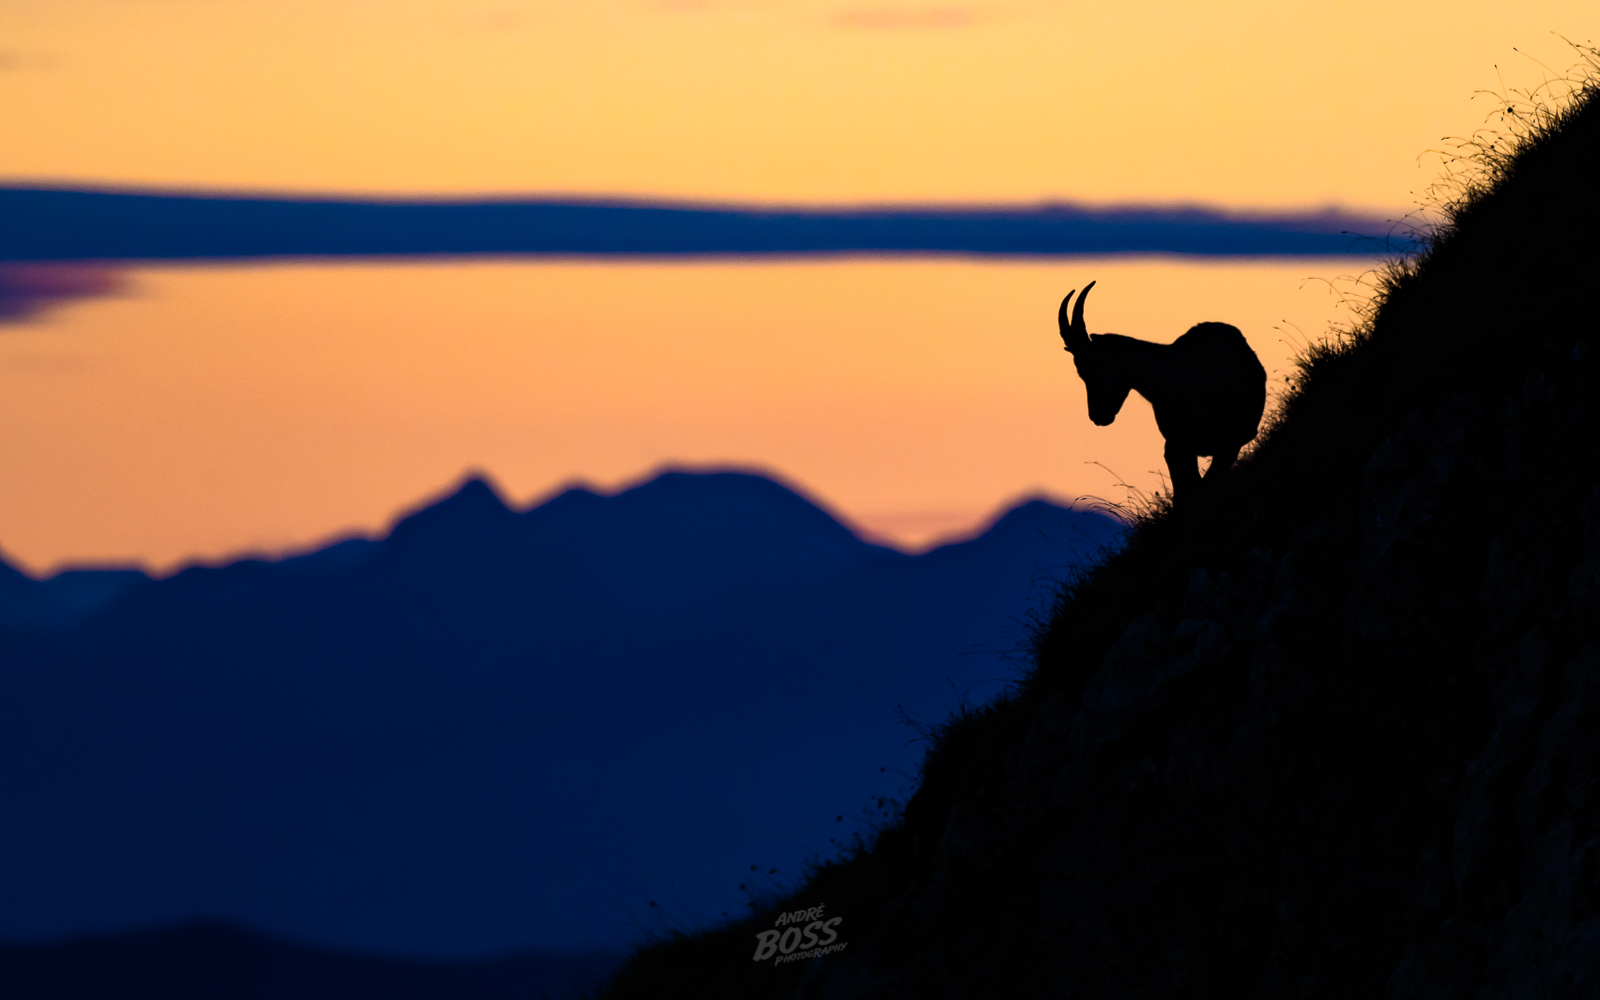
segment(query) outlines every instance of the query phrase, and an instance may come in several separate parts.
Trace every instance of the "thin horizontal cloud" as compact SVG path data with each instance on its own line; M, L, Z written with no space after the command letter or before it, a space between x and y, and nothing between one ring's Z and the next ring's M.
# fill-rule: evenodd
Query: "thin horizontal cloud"
M1386 221L1332 209L1302 212L1246 213L1198 207L1041 205L1031 206L788 208L613 200L446 201L273 199L28 188L0 189L0 261L161 260L297 257L380 257L441 255L598 257L656 256L969 255L1053 255L1160 254L1261 257L1378 253L1382 237L1394 228Z
M58 56L49 52L12 49L0 49L0 72L7 72L55 69L59 64L60 60Z
M0 322L17 322L33 318L49 306L76 299L109 295L120 291L124 284L121 275L115 269L74 264L44 264L0 263Z
M843 27L871 29L932 29L965 27L993 19L989 13L968 6L938 6L934 7L869 7L849 9L838 12L833 19L835 24Z

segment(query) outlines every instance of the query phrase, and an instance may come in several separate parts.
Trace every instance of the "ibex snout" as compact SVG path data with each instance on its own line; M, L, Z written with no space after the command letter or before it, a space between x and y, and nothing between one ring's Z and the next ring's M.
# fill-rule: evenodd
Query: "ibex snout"
M1071 305L1076 289L1063 299L1058 314L1058 322L1065 349L1073 354L1075 367L1086 388L1089 413L1092 422L1098 426L1109 426L1114 420L1131 390L1126 378L1120 376L1117 367L1101 356L1087 330L1084 314L1086 298L1095 283L1091 281L1077 297L1076 304Z

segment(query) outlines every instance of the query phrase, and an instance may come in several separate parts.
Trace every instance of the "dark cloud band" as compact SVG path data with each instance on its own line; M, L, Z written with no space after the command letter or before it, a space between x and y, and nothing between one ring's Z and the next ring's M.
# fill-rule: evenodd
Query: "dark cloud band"
M1024 207L765 208L654 202L560 200L542 201L299 200L29 188L0 189L0 260L188 260L293 257L371 257L437 255L532 255L585 257L846 255L1086 255L1311 256L1380 253L1390 222L1334 211L1245 215L1203 208L1042 206Z

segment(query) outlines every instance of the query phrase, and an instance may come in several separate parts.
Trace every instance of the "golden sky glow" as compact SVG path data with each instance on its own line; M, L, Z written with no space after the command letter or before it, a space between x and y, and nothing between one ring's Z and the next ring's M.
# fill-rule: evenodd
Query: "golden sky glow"
M1542 69L1511 51L1514 45L1564 70L1574 55L1551 31L1584 40L1600 22L1593 0L1283 3L1279 0L1085 3L1003 0L909 3L785 0L7 0L0 12L0 177L58 181L353 192L562 192L780 201L983 200L1195 201L1242 206L1302 206L1333 201L1360 207L1404 208L1435 168L1416 166L1419 151L1480 124L1488 104L1467 102L1473 90L1497 87L1496 63L1509 83L1537 81Z
M927 4L764 0L9 0L0 4L0 181L363 194L589 194L775 202L1197 202L1248 209L1342 205L1402 212L1439 169L1422 151L1481 126L1495 103L1474 90L1535 84L1546 71L1514 46L1563 71L1576 57L1551 31L1592 39L1600 13L1593 0L1316 3L984 0ZM0 551L37 571L67 561L144 560L166 568L185 558L304 546L344 529L379 530L396 511L481 468L524 503L578 476L613 487L669 462L765 467L812 491L856 523L908 544L976 523L1027 491L1123 497L1101 461L1144 490L1156 488L1161 448L1147 405L1135 399L1111 429L1094 429L1052 323L1061 294L1098 278L1090 328L1168 341L1200 319L1240 325L1270 369L1284 369L1294 329L1315 338L1338 316L1325 286L1303 279L1360 270L1364 261L1273 263L1065 260L1040 263L352 264L135 270L128 296L85 300L0 329Z
M122 559L169 567L187 558L305 546L344 529L379 531L400 506L436 494L471 468L483 469L520 504L544 495L576 476L613 488L668 462L764 467L802 486L856 524L907 544L975 526L1020 494L1127 496L1097 460L1143 490L1160 488L1161 440L1147 404L1135 397L1109 429L1090 425L1083 390L1055 330L1055 307L1066 290L1099 280L1087 310L1091 329L1170 341L1198 320L1227 319L1243 329L1271 372L1287 369L1289 353L1338 315L1329 286L1306 276L1339 274L1349 260L1243 264L1084 260L1051 263L885 262L581 265L511 263L238 267L139 271L127 296L73 304L0 336L0 548L36 572L66 561Z

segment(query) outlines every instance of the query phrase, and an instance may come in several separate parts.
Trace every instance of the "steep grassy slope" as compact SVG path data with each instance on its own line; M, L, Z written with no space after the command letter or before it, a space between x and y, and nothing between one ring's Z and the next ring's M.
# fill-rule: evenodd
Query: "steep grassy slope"
M1124 552L1067 590L1039 641L1037 667L1016 697L952 721L925 763L921 785L898 822L853 857L822 869L793 897L713 934L669 940L638 954L613 983L608 997L1461 997L1600 996L1600 404L1600 100L1591 84L1558 112L1517 126L1513 143L1484 149L1481 174L1446 205L1449 220L1421 254L1391 269L1361 330L1309 354L1292 398L1219 501L1202 511L1149 510ZM819 904L841 919L842 952L783 966L751 958L778 913Z

